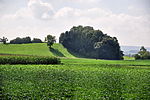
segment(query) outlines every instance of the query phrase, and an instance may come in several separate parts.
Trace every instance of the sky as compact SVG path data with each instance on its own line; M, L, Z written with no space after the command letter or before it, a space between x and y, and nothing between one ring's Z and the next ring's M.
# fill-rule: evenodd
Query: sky
M29 36L33 38L39 38L43 40L49 34L56 36L58 42L61 33L68 31L74 26L82 25L85 26L91 26L102 31L102 32L118 39L120 45L133 46L143 46L150 47L150 0L0 0L0 37L4 36L11 40L17 37L24 37Z

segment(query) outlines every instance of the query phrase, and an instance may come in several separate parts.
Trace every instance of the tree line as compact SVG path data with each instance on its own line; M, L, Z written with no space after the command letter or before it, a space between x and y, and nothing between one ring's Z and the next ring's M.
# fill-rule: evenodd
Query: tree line
M16 39L10 40L10 44L20 44L33 43L42 43L42 40L37 38L33 38L33 39L32 41L30 37L26 37L22 38L18 37Z
M33 38L33 40L31 40L31 39L28 35L27 37L23 37L23 38L18 37L12 40L11 39L9 44L22 44L35 43L43 43L43 42L41 39L37 38ZM47 47L48 45L50 49L51 47L56 41L56 40L55 36L49 35L48 34L45 38L45 39L44 43L45 41L47 43ZM3 42L1 43L6 44L8 40L6 37L2 37L4 38L0 38L0 42Z

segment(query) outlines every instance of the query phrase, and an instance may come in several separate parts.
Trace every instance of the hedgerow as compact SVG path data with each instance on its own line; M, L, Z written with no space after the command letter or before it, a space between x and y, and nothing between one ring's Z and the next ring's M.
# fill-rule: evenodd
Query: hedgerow
M61 63L59 58L53 57L47 57L43 56L45 57L41 56L0 56L0 64L60 64Z

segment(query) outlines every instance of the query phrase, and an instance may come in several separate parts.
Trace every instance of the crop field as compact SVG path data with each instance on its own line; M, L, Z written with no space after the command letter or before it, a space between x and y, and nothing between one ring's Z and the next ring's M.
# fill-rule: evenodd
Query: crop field
M134 60L133 58L125 57L125 60L102 60L94 59L76 58L67 51L62 45L58 44L53 44L53 49L49 50L45 43L40 43L38 44L26 44L16 45L18 44L10 45L0 45L0 63L1 61L0 70L0 99L5 100L31 100L29 99L36 100L95 100L150 100L150 60ZM47 64L47 57L48 55L48 59L51 59L51 56L56 56L60 58L55 61L61 60L61 64L53 65L44 65L44 63ZM16 62L20 61L20 64L15 64L11 62ZM27 65L24 65L25 61L29 61ZM30 61L34 61L36 63L29 63ZM10 62L8 63L1 63L4 62ZM28 56L30 55L36 55L34 56ZM21 58L23 60L17 60Z
M150 61L145 61L146 65L142 65L144 61L138 61L137 60L138 64L134 63L134 61L129 61L134 64L130 65L126 64L126 62L120 61L120 64L116 65L114 61L85 59L62 59L63 64L59 65L0 65L1 89L1 94L2 92L1 98L4 99L52 99L57 100L61 99L65 99L93 100L98 100L102 99L111 100L118 100L141 99L146 100L150 99Z
M60 64L61 63L59 58L46 56L18 56L10 55L12 56L8 55L10 56L6 55L4 56L0 56L0 64Z

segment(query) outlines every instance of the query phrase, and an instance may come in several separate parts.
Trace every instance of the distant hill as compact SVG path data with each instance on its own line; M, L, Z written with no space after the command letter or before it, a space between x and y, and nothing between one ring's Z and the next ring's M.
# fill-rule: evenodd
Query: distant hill
M3 45L5 44L0 44L0 55L5 54L13 54L26 55L30 55L45 56L50 56L65 57L75 57L69 53L66 48L64 48L61 44L55 43L52 47L52 49L49 49L46 43L31 43L29 44L11 44Z
M125 56L126 55L132 55L138 53L139 49L140 51L141 46L121 46L121 50L124 51ZM144 47L149 51L150 51L150 47Z

